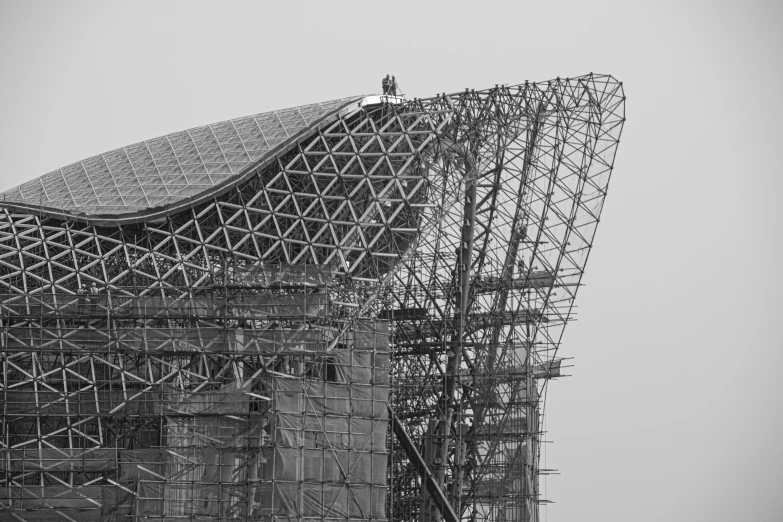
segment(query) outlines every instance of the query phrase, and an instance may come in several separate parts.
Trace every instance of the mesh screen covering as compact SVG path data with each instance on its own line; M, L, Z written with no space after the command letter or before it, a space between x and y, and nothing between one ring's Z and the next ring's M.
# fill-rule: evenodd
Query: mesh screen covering
M325 348L335 338L333 330L264 330L249 328L184 329L180 328L7 328L5 337L9 348L38 349L54 355L53 344L67 342L71 349L86 353L114 346L157 353L175 343L208 353L237 354L235 380L213 389L184 389L172 382L141 389L129 383L124 390L95 374L96 386L67 393L30 388L5 390L5 418L17 429L25 419L54 419L65 417L78 424L92 416L147 419L164 426L162 444L132 449L120 447L65 448L24 446L0 451L0 471L8 479L0 491L0 520L42 521L46 520L111 521L163 520L305 520L359 520L386 519L387 473L387 440L390 360L388 321L355 320L351 329L340 336L331 351ZM243 368L251 344L255 353L272 356L284 362L278 369L245 375ZM305 358L310 366L326 369L318 375L302 370Z

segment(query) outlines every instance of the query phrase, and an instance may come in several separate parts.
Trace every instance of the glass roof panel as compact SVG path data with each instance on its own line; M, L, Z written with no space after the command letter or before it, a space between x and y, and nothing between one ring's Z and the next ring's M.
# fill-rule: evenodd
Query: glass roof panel
M121 215L176 202L203 193L218 184L239 175L245 168L262 159L276 146L322 117L351 101L362 98L357 96L315 104L248 116L170 134L106 152L56 170L1 193L3 201L58 209L86 214Z

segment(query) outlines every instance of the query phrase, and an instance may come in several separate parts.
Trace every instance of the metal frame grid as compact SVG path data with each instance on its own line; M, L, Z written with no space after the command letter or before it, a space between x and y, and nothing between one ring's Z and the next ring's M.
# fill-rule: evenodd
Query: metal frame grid
M425 164L460 181L452 196L460 201L420 239L415 253L398 269L377 310L393 320L393 367L395 416L416 444L417 453L402 443L393 454L394 519L423 521L456 518L466 520L537 520L541 499L538 485L540 444L543 404L547 379L561 375L562 360L556 357L565 325L573 319L572 307L598 223L624 119L624 97L621 84L606 76L592 76L445 95L416 103L420 112L452 114L450 125L440 134L439 147Z
M572 307L598 222L624 118L623 87L610 76L592 75L400 102L346 104L220 186L160 208L136 211L132 220L121 213L89 217L63 209L8 204L0 218L0 285L7 301L26 313L4 316L3 389L52 393L65 408L77 408L94 389L130 382L149 390L168 385L186 392L212 385L215 375L235 375L235 361L220 352L232 341L213 332L242 321L214 312L238 305L231 293L249 283L246 275L263 266L316 266L331 279L320 291L329 307L318 323L338 330L323 349L334 351L351 318L380 316L392 319L392 387L388 517L395 520L538 520L538 466L542 403L548 378L559 375L562 361L555 357L565 325L572 319ZM120 437L128 448L160 443L160 416L142 414L117 421L96 398L82 416L47 419L40 409L25 433L9 430L9 416L2 417L4 448L71 449L100 448ZM164 350L144 364L130 352L116 349L107 325L156 333L170 345L199 347L188 364ZM114 299L134 300L138 317L121 319L104 301L80 303L75 289L93 282ZM85 486L83 475L42 472L29 480L69 487ZM205 313L149 314L149 309L201 310L200 298L222 302ZM76 303L79 317L45 312L64 299ZM292 318L253 325L264 339ZM292 286L265 281L264 292ZM90 346L67 341L78 336L93 339ZM6 474L6 488L18 479Z

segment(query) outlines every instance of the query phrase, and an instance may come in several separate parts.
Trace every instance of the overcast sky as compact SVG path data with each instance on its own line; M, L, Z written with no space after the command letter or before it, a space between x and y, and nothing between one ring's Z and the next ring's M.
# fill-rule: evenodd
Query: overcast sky
M545 425L550 440L542 466L562 472L545 480L545 496L556 503L541 511L547 521L778 521L783 519L783 394L781 322L781 187L783 12L782 2L491 2L274 2L188 2L0 2L0 191L68 164L111 149L185 128L274 109L379 91L381 76L395 73L405 94L417 96L595 73L609 73L625 83L627 117L607 201L578 302L579 320L566 330L562 355L575 357L573 376L550 384Z

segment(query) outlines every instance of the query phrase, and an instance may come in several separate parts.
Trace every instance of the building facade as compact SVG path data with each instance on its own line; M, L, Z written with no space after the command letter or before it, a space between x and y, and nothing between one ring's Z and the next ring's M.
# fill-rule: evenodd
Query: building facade
M593 241L624 120L623 86L610 76L593 75L409 100L390 96L356 97L251 116L167 135L84 160L5 192L0 217L0 274L3 382L0 495L0 518L12 520L300 520L357 519L501 521L538 519L542 405L548 383L566 367L556 355Z

